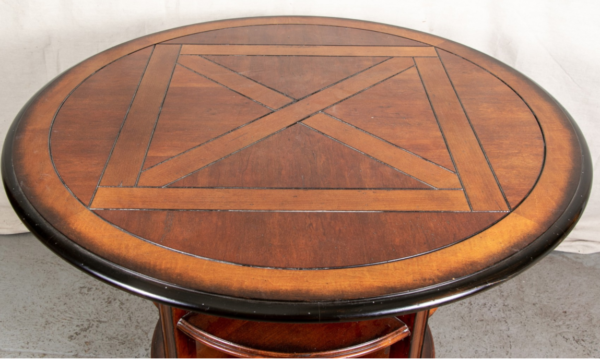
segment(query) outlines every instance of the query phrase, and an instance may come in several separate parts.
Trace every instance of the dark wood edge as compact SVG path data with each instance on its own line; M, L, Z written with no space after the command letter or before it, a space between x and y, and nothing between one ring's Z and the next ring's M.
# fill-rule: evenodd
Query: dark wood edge
M19 217L32 233L54 252L78 268L107 283L137 295L172 306L215 315L242 319L290 322L326 322L349 321L386 317L413 312L446 304L487 289L511 278L535 263L558 245L574 227L586 206L591 191L592 177L592 166L590 153L582 133L570 115L563 109L565 116L569 118L580 144L582 163L581 175L577 189L569 205L555 223L543 234L521 251L482 271L438 285L413 291L366 299L318 302L270 301L236 298L186 289L138 273L117 265L88 251L70 240L47 222L29 202L19 185L13 166L13 145L17 128L29 107L55 80L53 80L30 100L16 117L7 134L3 149L1 166L3 182L10 202ZM64 77L68 70L56 78Z

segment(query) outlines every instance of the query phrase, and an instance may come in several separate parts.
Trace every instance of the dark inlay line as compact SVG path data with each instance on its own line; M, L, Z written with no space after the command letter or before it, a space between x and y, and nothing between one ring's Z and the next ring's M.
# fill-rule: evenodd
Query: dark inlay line
M375 47L379 48L388 47L392 48L413 47L433 47L433 46L424 44L424 45L356 45L351 45L329 44L325 45L311 44L269 44L247 43L240 44L236 43L197 43L184 42L180 43L159 43L162 45L189 45L212 46L240 46L238 45L247 46L274 46L283 47L287 46L292 47L313 47L317 46L336 47L359 47L366 48ZM277 55L247 55L250 56L279 56ZM237 56L235 55L221 55L224 56ZM291 56L298 56L296 55L288 55ZM183 55L189 55L188 53ZM287 54L282 56L288 56ZM312 55L315 56L320 56L318 55Z
M430 191L430 188L383 188L366 187L362 188L350 187L345 188L337 187L339 188L321 187L254 187L232 186L216 186L212 187L204 186L178 186L175 188L186 189L186 188L193 189L252 189L263 190L267 189L280 190L415 190ZM146 188L151 189L165 188L164 187L142 186L137 186L134 188L142 189ZM460 188L433 188L437 190L464 190ZM100 188L123 188L116 186L100 186ZM390 165L384 164L384 165L388 166Z
M401 211L393 210L351 210L347 211L343 210L246 210L228 209L224 210L220 209L185 209L153 208L146 208L142 209L134 208L115 208L106 207L102 208L90 208L90 210L135 211L159 211L182 212L255 212L276 213L280 212L285 213L505 213L507 214L511 212L504 210L477 211L463 210L405 210ZM409 189L412 190L417 190L434 191L428 189ZM144 189L142 188L136 187L135 189ZM446 189L450 191L455 189Z

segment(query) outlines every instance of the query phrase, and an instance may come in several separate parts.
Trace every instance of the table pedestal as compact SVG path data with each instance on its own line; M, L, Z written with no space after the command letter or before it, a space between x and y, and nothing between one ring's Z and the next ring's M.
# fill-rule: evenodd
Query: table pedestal
M359 357L382 358L435 357L433 338L427 323L429 311L390 318L355 322L318 324L300 324L257 322L231 319L195 313L160 305L161 318L157 324L152 341L151 357L156 358L166 357L209 358L248 357Z

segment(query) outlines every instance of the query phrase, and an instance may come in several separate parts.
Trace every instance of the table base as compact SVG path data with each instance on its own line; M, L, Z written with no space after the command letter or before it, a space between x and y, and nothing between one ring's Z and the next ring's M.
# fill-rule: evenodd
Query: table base
M152 340L151 353L152 358L174 357L197 358L264 357L358 357L381 358L406 358L411 357L434 358L435 354L433 338L426 320L429 312L403 315L393 318L349 323L304 325L255 322L235 320L194 313L161 305L161 317L156 326ZM290 352L272 350L278 350L288 348L300 348L306 350ZM385 328L398 327L393 331L380 331ZM171 332L171 336L165 341L165 332ZM231 334L237 334L238 343L230 341L237 336ZM165 314L165 309L170 311L171 316ZM370 339L361 343L366 336ZM165 327L165 323L174 325ZM286 345L278 346L279 342ZM258 344L263 346L249 346ZM166 351L167 346L172 348Z

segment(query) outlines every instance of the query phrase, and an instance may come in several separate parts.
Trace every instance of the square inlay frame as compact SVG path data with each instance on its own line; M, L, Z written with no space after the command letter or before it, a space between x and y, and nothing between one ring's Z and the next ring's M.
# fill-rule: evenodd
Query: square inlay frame
M94 209L141 209L299 211L508 211L509 207L482 148L435 47L382 46L378 47L344 46L212 45L174 45L160 44L155 46L131 107L90 207ZM314 189L274 189L166 188L172 183L297 123L302 124L395 168L430 186L432 190ZM272 111L264 117L193 148L147 169L142 168L176 64L182 66L268 107ZM413 67L417 70L456 168L453 172L396 147L323 113L325 109ZM381 56L387 59L297 101L206 59L204 55L318 56Z

